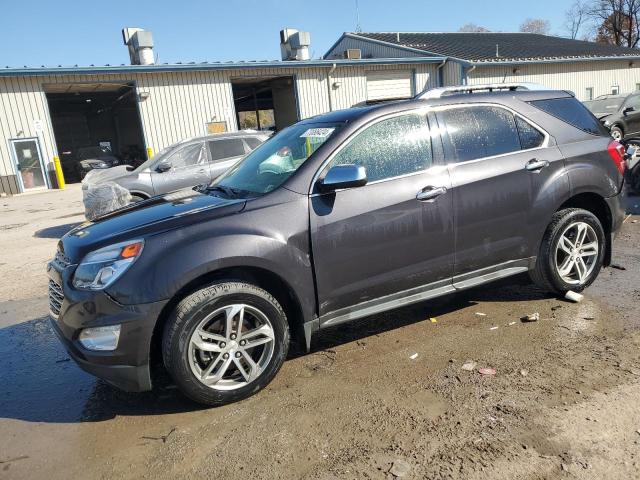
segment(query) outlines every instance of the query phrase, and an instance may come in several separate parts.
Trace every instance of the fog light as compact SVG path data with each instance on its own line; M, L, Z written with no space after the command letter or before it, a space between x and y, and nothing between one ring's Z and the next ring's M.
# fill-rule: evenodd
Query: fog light
M79 340L83 347L89 350L98 351L111 351L117 349L120 333L121 325L112 325L114 326L109 326L89 328L82 330L79 337Z

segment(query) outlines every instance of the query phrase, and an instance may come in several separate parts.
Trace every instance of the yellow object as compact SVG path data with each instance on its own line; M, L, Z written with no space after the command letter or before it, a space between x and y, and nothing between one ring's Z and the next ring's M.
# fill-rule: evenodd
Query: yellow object
M435 318L430 318L431 323L437 323L437 319Z
M57 183L59 189L64 189L65 187L65 182L63 173L59 157L54 155L53 159L56 176Z
M149 159L153 158L154 153L152 148L148 146L146 150L148 159Z

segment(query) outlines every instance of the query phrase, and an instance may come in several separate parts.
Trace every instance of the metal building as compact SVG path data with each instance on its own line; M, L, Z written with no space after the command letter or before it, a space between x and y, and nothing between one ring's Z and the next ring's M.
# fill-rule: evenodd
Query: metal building
M281 34L282 61L255 62L153 64L153 40L149 32L138 29L124 29L123 38L129 50L132 65L71 67L9 68L0 69L0 194L11 194L55 187L54 158L59 157L67 181L78 181L77 163L85 152L100 148L126 158L143 159L182 139L203 134L247 128L280 129L298 120L333 110L387 100L408 98L430 87L465 83L525 80L574 91L581 100L614 91L634 91L640 83L640 55L634 50L543 36L520 34L344 33L321 60L308 60L309 34L286 28Z
M529 33L497 33L493 32L473 33L378 32L374 33L344 33L325 55L326 59L343 58L349 50L357 49L363 58L385 58L433 55L445 57L447 61L440 68L440 81L445 85L510 82L535 82L551 88L572 91L579 100L589 100L605 94L632 92L640 88L640 50L610 45Z
M408 98L428 87L436 86L437 68L443 57L422 57L364 60L322 60L159 65L132 65L96 67L8 68L0 70L0 191L10 194L39 189L56 188L52 159L59 156L65 169L65 155L72 154L70 145L104 144L121 153L125 147L154 153L182 139L211 132L237 130L243 113L249 108L273 111L275 124L280 128L301 119L329 111L394 98ZM384 90L385 79L400 78L393 90ZM65 177L73 182L73 172L65 170Z

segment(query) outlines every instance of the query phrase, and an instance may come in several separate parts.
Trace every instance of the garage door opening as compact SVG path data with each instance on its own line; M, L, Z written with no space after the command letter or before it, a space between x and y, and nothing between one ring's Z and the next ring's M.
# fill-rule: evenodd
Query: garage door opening
M413 76L413 72L409 70L404 71L394 70L382 70L380 71L368 71L366 74L367 96L367 104L372 104L411 98L414 94Z
M278 131L298 121L298 115L296 97L293 77L263 77L257 78L252 77L248 78L240 78L231 80L237 120L239 129L248 129Z
M146 160L146 154L134 83L75 83L73 84L49 84L44 86L48 103L58 152L66 181L70 183L79 182L90 169L103 168L124 164L136 166Z

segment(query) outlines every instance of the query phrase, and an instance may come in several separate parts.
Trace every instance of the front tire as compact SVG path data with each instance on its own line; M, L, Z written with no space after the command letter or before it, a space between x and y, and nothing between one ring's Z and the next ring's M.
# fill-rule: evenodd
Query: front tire
M212 406L218 406L244 399L260 390L272 380L285 360L289 345L289 330L286 315L277 300L266 291L249 283L230 281L222 281L208 286L189 295L178 304L168 319L163 336L163 357L165 366L173 380L184 394L196 402Z
M624 134L622 130L619 126L615 126L611 127L610 132L611 136L614 140L621 141L624 139Z
M580 292L593 283L599 273L603 263L606 242L603 228L598 218L587 210L576 208L562 209L555 213L544 235L534 270L530 272L532 280L540 287L556 294L563 295L569 290Z

